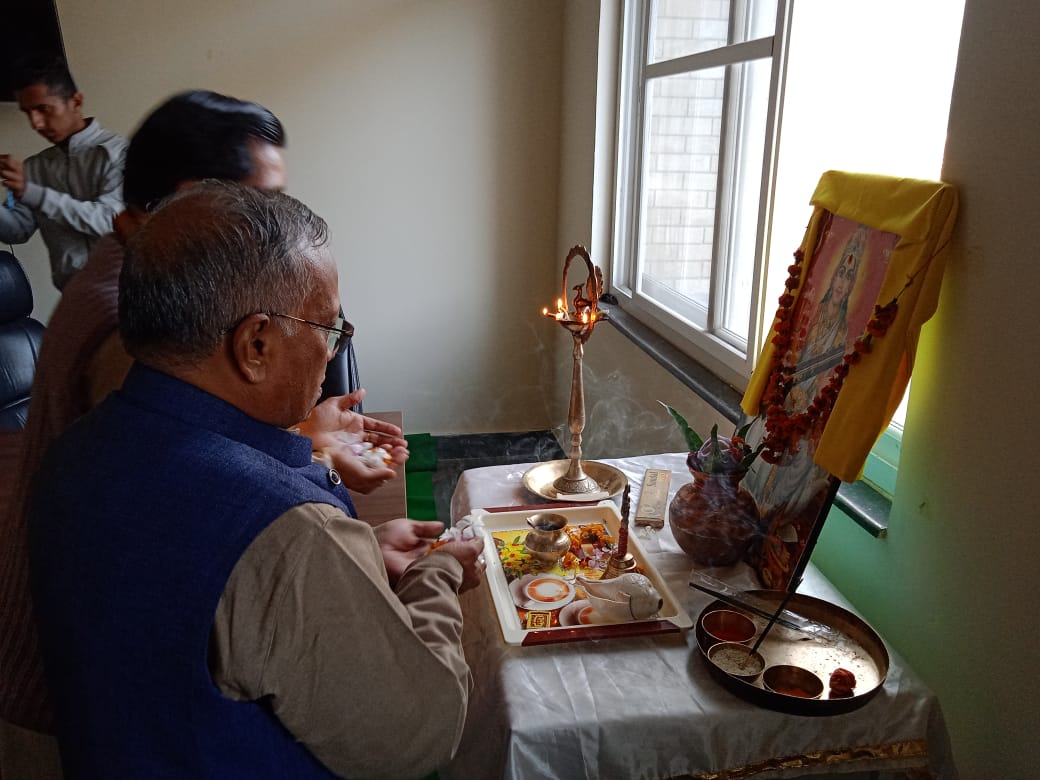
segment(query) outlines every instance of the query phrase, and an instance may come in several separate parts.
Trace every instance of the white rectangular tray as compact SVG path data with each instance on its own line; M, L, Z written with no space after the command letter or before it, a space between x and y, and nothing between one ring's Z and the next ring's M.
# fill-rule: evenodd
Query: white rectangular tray
M690 628L693 622L679 604L665 582L639 546L634 534L628 536L628 552L632 554L640 569L651 581L665 603L655 618L626 622L527 629L521 623L492 534L498 531L528 531L527 518L534 513L547 510L566 516L570 525L602 523L616 541L620 524L620 513L612 501L607 500L596 504L562 508L532 506L509 511L472 510L471 516L480 520L488 532L484 538L488 582L505 641L510 644L529 645L675 632Z

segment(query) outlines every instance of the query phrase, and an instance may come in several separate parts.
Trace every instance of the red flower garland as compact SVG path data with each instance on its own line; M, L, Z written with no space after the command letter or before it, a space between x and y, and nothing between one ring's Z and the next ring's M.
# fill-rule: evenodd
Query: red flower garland
M828 382L819 391L803 412L792 414L783 406L793 385L794 366L785 364L792 341L792 319L796 298L794 294L800 286L804 252L800 248L794 253L795 263L788 267L789 276L785 283L785 292L780 296L772 341L774 347L768 380L761 404L765 407L765 434L761 454L764 461L777 464L784 454L796 452L798 443L815 424L826 425L839 392L852 366L858 364L864 355L871 352L873 339L883 337L895 319L898 311L898 298L912 282L912 276L894 298L883 306L875 305L873 315L866 327L866 332L855 341L852 348L832 371Z

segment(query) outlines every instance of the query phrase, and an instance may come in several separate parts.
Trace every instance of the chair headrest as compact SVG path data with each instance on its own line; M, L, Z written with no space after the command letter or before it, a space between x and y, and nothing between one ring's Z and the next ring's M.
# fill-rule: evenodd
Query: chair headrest
M0 251L0 324L11 322L29 316L33 308L33 297L30 283L21 265L14 255L6 251Z

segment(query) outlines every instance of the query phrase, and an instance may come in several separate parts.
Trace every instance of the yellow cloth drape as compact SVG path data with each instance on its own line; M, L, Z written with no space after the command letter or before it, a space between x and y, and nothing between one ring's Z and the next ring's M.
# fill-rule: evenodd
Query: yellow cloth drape
M914 282L900 295L896 319L882 338L873 339L872 352L850 370L816 449L815 462L845 482L857 479L871 449L898 406L912 371L920 328L935 312L948 248L958 209L958 193L952 185L940 182L875 175L829 171L822 176L810 202L815 208L801 246L807 259L802 268L802 282L807 277L821 222L828 212L881 231L901 236L893 251L877 302L882 305L901 292L910 276ZM756 417L767 382L774 348L772 328L741 403L746 414Z

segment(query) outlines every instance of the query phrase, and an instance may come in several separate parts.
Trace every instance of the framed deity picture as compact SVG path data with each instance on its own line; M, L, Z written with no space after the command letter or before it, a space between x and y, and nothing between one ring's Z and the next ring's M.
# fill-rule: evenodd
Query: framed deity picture
M747 437L750 444L765 447L741 483L757 502L762 534L748 555L764 587L785 589L802 575L841 480L855 480L876 437L884 430L908 380L919 325L934 311L944 251L956 212L956 191L947 184L831 171L824 175L813 199L815 211L793 265L771 332L744 398L744 410L754 420Z

